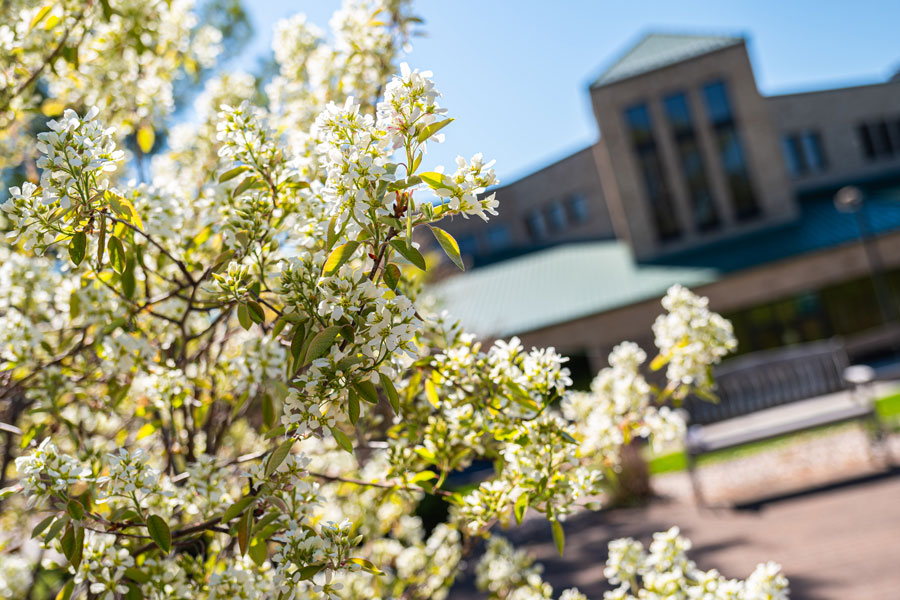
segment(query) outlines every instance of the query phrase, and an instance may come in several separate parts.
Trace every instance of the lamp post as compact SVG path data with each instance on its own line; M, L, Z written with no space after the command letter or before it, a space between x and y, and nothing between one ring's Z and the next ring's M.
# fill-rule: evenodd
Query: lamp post
M834 198L835 208L840 212L853 214L856 219L860 241L864 249L876 295L876 299L884 326L896 319L896 311L887 286L884 279L884 264L870 225L865 213L863 192L857 187L853 186L846 186L837 191ZM895 353L899 350L894 336L890 334L891 346Z

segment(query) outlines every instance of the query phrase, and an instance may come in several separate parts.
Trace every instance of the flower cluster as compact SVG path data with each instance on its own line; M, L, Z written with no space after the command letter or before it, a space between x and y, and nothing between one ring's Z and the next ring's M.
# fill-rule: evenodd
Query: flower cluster
M58 447L47 437L30 454L16 458L16 469L21 476L20 482L31 502L40 503L52 494L66 496L70 486L88 480L91 476L91 470L83 465L76 458L60 453Z
M409 142L410 137L433 139L438 142L443 141L443 134L429 135L430 129L437 129L437 118L448 112L437 104L437 98L442 95L435 89L431 71L420 72L417 70L411 71L407 63L401 63L401 76L393 78L386 86L383 101L378 104L377 128L385 130L391 136L393 148L399 148Z
M609 546L609 555L604 573L611 583L620 584L617 589L604 595L605 600L629 600L633 598L658 597L669 597L675 594L688 598L694 598L754 600L764 598L775 600L787 600L789 591L788 581L780 572L780 567L774 563L760 564L746 581L726 578L715 570L707 571L700 570L686 554L691 547L690 541L681 536L678 528L674 527L667 531L654 534L648 553L641 543L629 538L612 541Z
M668 313L658 317L652 327L656 344L664 361L668 362L667 379L704 391L712 391L713 385L710 368L736 348L736 342L730 322L708 309L708 299L694 294L689 290L679 285L673 285L661 302ZM678 393L686 395L688 388L683 386Z
M592 382L590 392L569 392L562 404L563 414L578 424L582 448L585 455L598 455L608 461L615 461L618 447L637 437L648 438L654 446L682 438L685 426L683 420L667 406L657 407L652 404L652 392L651 387L639 370L646 359L646 353L633 342L623 342L614 348L609 357L609 367L601 370Z
M492 168L494 160L484 164L482 155L478 152L470 161L466 161L462 156L457 157L457 171L451 176L442 178L442 183L434 189L436 194L446 201L448 208L452 211L458 212L466 218L471 215L477 215L485 221L489 220L487 214L498 215L496 209L499 204L493 193L486 197L479 199L479 195L484 193L488 187L496 185L500 182L496 177Z

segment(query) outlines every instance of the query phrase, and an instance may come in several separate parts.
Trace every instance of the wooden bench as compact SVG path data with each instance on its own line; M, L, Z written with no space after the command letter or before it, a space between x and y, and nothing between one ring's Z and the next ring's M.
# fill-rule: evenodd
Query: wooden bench
M883 438L883 430L870 396L862 386L848 384L843 375L849 365L846 352L840 340L830 340L747 355L723 363L715 372L719 402L714 403L690 397L685 404L690 419L685 443L688 469L696 502L701 505L705 504L696 469L697 458L705 454L822 426L854 420L866 420L872 423L870 440Z

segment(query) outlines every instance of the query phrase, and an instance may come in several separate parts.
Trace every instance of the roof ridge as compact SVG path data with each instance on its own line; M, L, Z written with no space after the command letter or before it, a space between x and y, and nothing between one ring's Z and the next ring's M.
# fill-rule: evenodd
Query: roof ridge
M744 36L696 34L655 31L647 33L606 69L601 74L590 86L599 87L648 72L743 42Z

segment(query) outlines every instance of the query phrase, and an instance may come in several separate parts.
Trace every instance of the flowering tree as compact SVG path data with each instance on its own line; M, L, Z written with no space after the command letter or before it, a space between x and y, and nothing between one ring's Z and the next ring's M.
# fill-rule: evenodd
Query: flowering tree
M484 347L446 314L431 314L416 299L424 260L412 238L416 229L428 228L453 261L460 263L456 241L436 224L446 218L494 215L498 202L484 191L498 181L480 155L459 160L455 173L421 168L427 149L450 123L429 73L394 66L417 20L403 0L352 1L334 15L330 38L298 16L278 24L273 47L280 71L267 88L267 106L253 106L254 79L241 73L212 79L198 102L198 120L172 128L167 151L154 157L152 184L131 184L116 176L126 168L119 91L98 84L134 65L176 59L197 37L179 2L131 3L99 1L111 14L103 40L114 39L129 6L172 41L146 49L148 57L119 56L72 68L83 87L52 90L51 101L72 104L31 143L10 136L21 153L33 147L41 179L11 188L3 208L10 243L0 249L0 393L5 443L0 597L21 598L33 593L37 574L59 587L62 598L441 598L479 539L531 511L547 518L560 552L564 551L564 518L599 494L621 446L635 437L674 439L684 424L662 401L711 391L710 368L735 345L729 324L683 287L670 290L654 329L659 353L651 367L666 367L667 385L657 390L639 372L647 355L633 343L617 346L589 394L571 392L566 360L551 348L525 350L516 338ZM687 544L673 533L645 553L632 542L617 542L610 553L610 576L621 597L648 597L676 587L682 597L781 598L787 583L770 567L734 584L696 569L681 553ZM23 63L42 51L42 20L52 14L86 38L97 33L78 24L93 4L22 10L2 41L20 49ZM502 598L551 597L524 564L518 576L496 576L500 564L516 554L494 540L478 572L492 594ZM447 477L478 459L493 460L494 474L468 493L447 489ZM413 511L425 494L439 495L453 506L448 520L427 533ZM134 89L157 86L161 69L138 75ZM24 83L8 105L27 102Z

